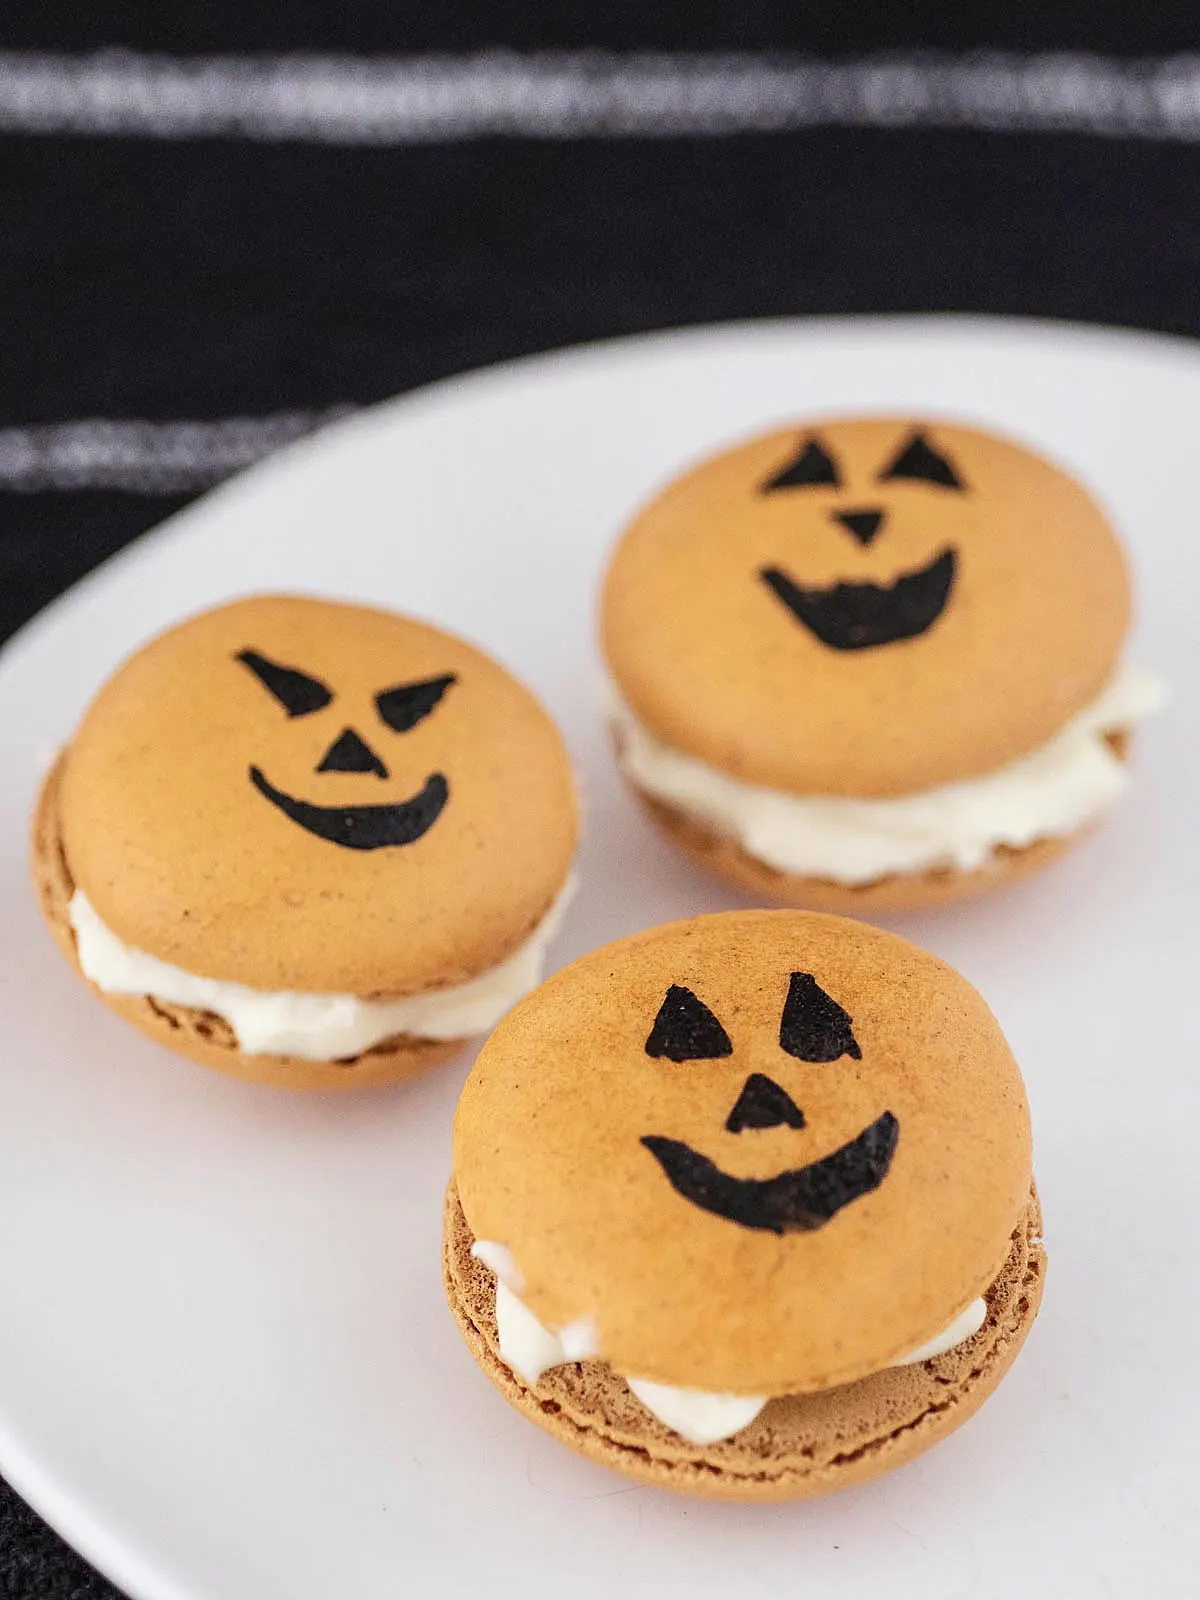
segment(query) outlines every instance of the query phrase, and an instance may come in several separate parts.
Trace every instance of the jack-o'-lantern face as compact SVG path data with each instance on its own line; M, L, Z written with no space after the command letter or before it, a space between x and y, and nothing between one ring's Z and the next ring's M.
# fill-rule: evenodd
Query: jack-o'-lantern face
M963 979L902 940L859 924L801 913L729 913L667 925L592 953L556 975L516 1009L487 1042L464 1091L455 1126L454 1172L464 1212L474 1236L503 1244L521 1272L525 1302L548 1327L593 1319L600 1352L622 1373L722 1392L767 1393L850 1380L937 1334L994 1277L1030 1188L1028 1116L1016 1067L986 1006Z
M577 814L567 757L554 727L527 691L496 663L457 637L395 614L301 598L267 597L237 602L187 621L131 658L100 693L75 736L64 771L61 807L65 853L74 878L118 937L190 971L270 989L387 995L483 970L519 944L552 902L570 867Z
M440 816L449 798L449 783L442 772L430 773L418 791L403 801L333 806L302 799L276 788L257 764L250 765L249 777L256 790L286 817L314 836L346 848L369 850L407 845L421 838ZM323 681L295 668L284 666L250 648L238 652L236 659L246 666L291 718L307 716L326 708L335 696ZM433 711L448 688L457 680L451 673L383 689L373 697L380 721L395 733L407 733ZM386 782L390 773L382 758L352 726L345 726L333 740L314 769L316 774L337 772L369 774Z
M822 421L766 435L714 456L674 481L635 518L613 556L604 592L603 643L617 686L638 717L665 742L746 781L790 792L888 796L987 772L1039 745L1100 691L1114 666L1128 622L1128 584L1119 547L1099 508L1065 471L1008 440L956 425L902 418Z
M653 1154L673 1188L689 1202L741 1226L778 1233L811 1231L823 1225L846 1205L877 1188L887 1175L899 1136L899 1124L891 1110L885 1110L854 1137L824 1157L764 1178L735 1177L684 1141L660 1135L644 1135L641 1142ZM828 1063L847 1057L860 1062L863 1054L854 1036L850 1017L807 973L792 972L779 1026L779 1050L801 1061ZM647 1055L682 1063L732 1056L734 1048L723 1026L703 1002L686 987L670 986L645 1047ZM782 1127L803 1130L805 1114L785 1088L771 1077L757 1071L748 1074L723 1126L728 1134Z
M888 581L838 581L831 585L809 585L795 580L783 566L771 565L760 568L759 577L789 611L819 642L838 651L877 648L919 636L937 623L951 598L958 561L957 546L951 542L935 552L927 562ZM931 443L926 431L918 427L902 442L898 451L881 466L868 490L872 505L846 504L841 465L816 432L806 436L794 457L760 487L761 495L810 493L829 520L864 549L887 533L887 525L896 507L886 499L891 484L924 485L935 492L966 493L967 488L948 454Z

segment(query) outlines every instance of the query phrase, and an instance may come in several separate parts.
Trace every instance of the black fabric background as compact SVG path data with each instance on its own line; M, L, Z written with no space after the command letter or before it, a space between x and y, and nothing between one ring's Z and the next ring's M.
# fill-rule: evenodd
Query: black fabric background
M1200 333L1200 146L948 132L816 131L776 136L562 144L510 141L381 150L113 139L0 138L0 427L92 417L210 418L373 400L451 372L576 340L715 319L828 312L947 309L1069 318ZM847 6L843 0L690 0L690 4L494 3L405 5L396 0L296 0L282 7L231 0L23 4L0 19L0 48L85 50L114 45L182 53L252 50L407 51L518 48L794 49L830 57L887 48L1093 50L1122 56L1200 49L1200 13L1186 3L1058 5L1040 0ZM0 638L86 570L183 502L180 497L88 492L0 495ZM0 1483L0 1596L86 1597L115 1595Z

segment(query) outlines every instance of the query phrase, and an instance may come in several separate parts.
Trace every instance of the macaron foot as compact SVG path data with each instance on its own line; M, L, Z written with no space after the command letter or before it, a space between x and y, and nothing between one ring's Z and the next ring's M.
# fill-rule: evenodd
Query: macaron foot
M1041 1302L1045 1268L1039 1203L1034 1190L1012 1236L1009 1254L986 1295L989 1315L977 1334L944 1354L916 1365L895 1367L831 1390L772 1399L749 1427L713 1445L693 1446L642 1408L623 1379L603 1361L591 1360L552 1367L532 1386L516 1376L500 1356L495 1317L495 1277L470 1251L474 1240L452 1183L445 1199L442 1276L450 1307L470 1352L489 1379L516 1409L575 1451L644 1484L713 1499L765 1502L810 1497L860 1484L909 1461L971 1417L998 1384L1018 1353Z
M385 1040L350 1060L324 1062L293 1056L242 1052L229 1022L213 1013L161 1001L149 996L110 994L88 985L109 1008L158 1043L202 1065L243 1080L270 1087L319 1092L375 1087L411 1078L459 1052L467 1040L433 1041L402 1035ZM58 818L58 799L63 763L61 756L44 782L34 816L31 853L34 884L42 911L57 944L82 977L68 909L75 889L63 850Z

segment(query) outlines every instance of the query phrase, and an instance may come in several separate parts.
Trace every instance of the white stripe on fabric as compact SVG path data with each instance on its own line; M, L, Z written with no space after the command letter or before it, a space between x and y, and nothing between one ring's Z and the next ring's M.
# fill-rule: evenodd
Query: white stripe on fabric
M1200 55L1123 59L1081 54L900 54L831 61L793 55L555 53L361 57L299 54L185 58L108 50L88 55L0 52L0 131L28 134L104 135L164 139L208 137L353 145L400 145L516 136L539 139L710 136L831 126L951 128L1033 133L1065 131L1088 135L1200 142Z
M260 417L239 417L210 421L87 420L38 426L0 428L0 489L27 493L89 489L123 490L149 494L184 492L206 488L351 409L340 406L323 411L282 412Z

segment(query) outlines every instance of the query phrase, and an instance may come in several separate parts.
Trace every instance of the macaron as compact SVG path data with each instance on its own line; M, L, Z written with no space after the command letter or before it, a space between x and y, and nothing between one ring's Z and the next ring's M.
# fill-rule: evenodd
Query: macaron
M568 892L579 823L573 774L560 734L532 694L496 661L450 633L393 612L313 598L269 595L237 600L184 621L131 655L97 694L41 790L34 827L32 866L42 909L62 950L112 1009L167 1047L235 1076L286 1088L329 1089L393 1082L430 1065L489 1028L537 981Z
M973 1415L1012 1363L1039 1308L1045 1265L1023 1080L997 1023L980 995L954 970L897 936L844 918L779 910L719 913L660 926L593 952L560 971L514 1009L483 1046L457 1107L444 1231L444 1282L451 1309L473 1358L512 1405L572 1449L644 1483L717 1498L763 1501L813 1495L862 1482L911 1459Z
M945 902L1034 871L1095 825L1126 788L1129 731L1164 701L1163 685L1123 656L1131 611L1130 578L1121 546L1102 509L1069 472L1023 445L980 429L910 417L822 419L765 434L714 455L672 482L635 517L615 549L602 591L602 642L611 681L611 724L622 773L672 839L706 865L762 897L851 914Z

